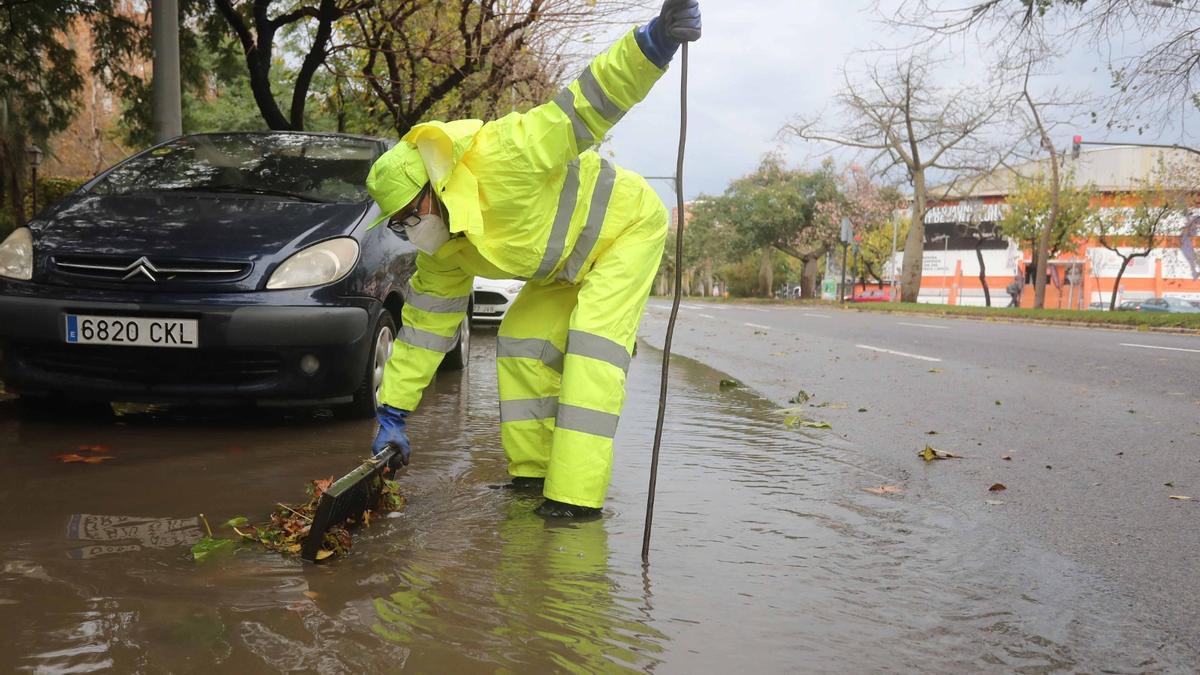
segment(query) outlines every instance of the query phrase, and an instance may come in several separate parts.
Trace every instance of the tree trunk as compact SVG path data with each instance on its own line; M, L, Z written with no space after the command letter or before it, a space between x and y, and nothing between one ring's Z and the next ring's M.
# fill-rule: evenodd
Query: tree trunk
M759 272L759 285L762 293L762 297L768 298L772 297L773 283L772 246L767 246L762 249L762 255Z
M702 286L705 297L712 297L713 293L713 263L711 258L705 260L702 267L703 273L702 282Z
M901 276L901 299L905 302L917 302L923 273L924 238L925 233L924 220L927 199L925 178L923 169L915 169L913 173L914 199L911 214L911 224L905 242L903 266Z
M801 276L801 298L805 299L809 299L817 297L817 277L819 273L819 257L802 258L803 264Z
M1110 305L1109 310L1114 311L1115 310L1118 291L1122 277L1125 272L1127 267L1132 260L1132 256L1129 257L1121 256L1122 262L1114 281L1112 294L1110 298Z
M987 282L985 264L981 249L983 240L979 238L976 245L976 253L980 268L979 277L985 298L985 306L991 307L990 291Z

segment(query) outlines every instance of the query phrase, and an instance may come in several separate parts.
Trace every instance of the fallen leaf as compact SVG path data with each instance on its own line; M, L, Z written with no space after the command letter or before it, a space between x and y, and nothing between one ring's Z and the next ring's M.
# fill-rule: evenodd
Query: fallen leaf
M739 388L743 386L741 382L737 380L733 379L721 379L719 382L719 388L722 392L730 389Z
M794 396L790 398L788 402L793 404L797 404L801 405L805 403L811 398L810 394L803 390L799 390Z
M1003 501L995 500L985 500L985 504L995 506L1003 505L1004 503Z
M319 597L319 593L309 590L311 591L305 591L303 594L307 597L314 600Z
M815 429L832 429L830 423L807 419L799 416L790 416L785 418L784 423L791 428L796 426Z
M928 462L936 460L941 460L961 457L952 453L937 449L932 446L927 444L923 450L918 452L918 456Z
M1165 485L1164 486L1170 487L1174 487L1174 483L1172 482L1167 482L1163 484Z
M316 560L323 560L333 555L333 551L322 549L317 552L316 557L315 555Z
M861 413L865 413L868 412L868 409L864 407L860 407L862 408L858 408L857 412Z
M939 373L943 372L943 368L931 368L927 371L930 373Z
M111 451L109 447L105 445L82 445L78 446L78 452L107 453Z
M86 456L74 453L56 455L55 458L64 463L78 463L99 464L107 460L113 459L113 456L99 455L92 455Z
M996 400L995 403L996 407L997 406L1003 405L1002 404L1000 400Z
M1191 501L1193 498L1189 496L1179 495L1170 495L1169 499L1185 501Z
M939 432L932 430L930 430L924 433L926 433L926 435L937 435L938 433Z
M1011 455L1004 455L1000 459L1007 461L1011 461L1012 459Z
M1045 465L1045 468L1049 470L1053 469L1052 468L1052 466L1050 465Z
M196 562L203 562L207 560L230 555L234 552L234 541L229 539L221 539L208 537L204 537L191 547L192 554Z
M243 516L239 516L231 519L227 521L223 526L233 528L240 527L245 527L249 525L249 519Z
M865 491L874 494L893 494L902 492L902 488L897 486L885 485L878 486L880 487L865 488Z
M988 491L995 492L1002 491L1007 489L1006 485L999 483L995 483L989 487Z

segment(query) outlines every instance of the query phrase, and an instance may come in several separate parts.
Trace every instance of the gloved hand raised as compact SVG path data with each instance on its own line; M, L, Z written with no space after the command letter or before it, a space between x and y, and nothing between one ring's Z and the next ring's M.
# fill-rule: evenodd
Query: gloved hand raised
M665 0L661 8L655 29L660 35L662 42L668 46L697 41L701 36L701 16L698 0Z
M682 42L697 41L701 35L701 20L698 0L665 0L660 11L660 15L638 29L635 34L639 46L650 61L661 68L667 65Z
M373 456L378 456L391 446L398 450L388 464L389 468L397 470L408 464L411 452L410 446L406 430L406 418L410 412L385 405L380 405L377 410L377 419L380 426L372 447Z

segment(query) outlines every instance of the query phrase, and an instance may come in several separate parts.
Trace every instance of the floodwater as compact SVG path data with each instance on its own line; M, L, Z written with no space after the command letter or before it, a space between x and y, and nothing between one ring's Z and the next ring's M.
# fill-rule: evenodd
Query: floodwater
M0 670L73 673L109 670L120 672L615 672L1195 672L1197 656L1134 611L1107 582L1032 543L1017 545L918 493L869 493L865 489L897 482L825 433L787 427L771 404L743 390L718 392L719 372L676 358L649 569L639 559L660 354L645 347L634 361L609 502L602 520L572 525L550 524L530 513L539 500L488 487L506 481L498 434L493 339L479 334L470 374L440 377L412 421L414 461L402 481L410 503L400 517L371 523L347 558L317 566L251 549L222 562L193 563L187 546L201 536L200 512L214 525L238 514L261 520L278 501L300 501L306 480L348 471L364 453L374 432L371 423L338 421L316 413L243 413L125 408L113 418L73 422L22 419L13 403L0 403L0 533ZM61 463L54 456L98 443L115 458L103 464Z

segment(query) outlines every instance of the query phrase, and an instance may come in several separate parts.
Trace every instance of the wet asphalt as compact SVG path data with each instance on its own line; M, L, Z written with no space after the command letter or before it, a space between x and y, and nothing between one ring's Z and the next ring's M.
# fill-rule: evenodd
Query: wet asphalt
M774 304L683 302L675 335L675 351L723 370L784 407L800 389L812 395L805 408L847 443L847 458L868 458L913 498L939 504L992 531L997 543L1021 549L1034 543L1100 576L1115 597L1197 651L1200 645L1200 336L994 322ZM641 333L652 344L661 345L670 302L652 298ZM915 455L928 443L966 458L926 464ZM989 491L998 482L1008 489Z

